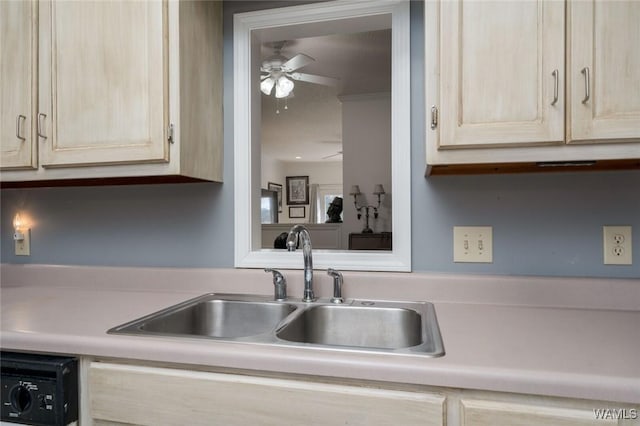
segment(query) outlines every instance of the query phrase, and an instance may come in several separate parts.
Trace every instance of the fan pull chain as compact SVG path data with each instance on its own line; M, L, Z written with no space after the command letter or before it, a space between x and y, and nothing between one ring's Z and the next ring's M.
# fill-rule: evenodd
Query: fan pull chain
M279 99L280 98L276 98L276 114L280 114ZM288 110L288 96L284 98L285 101L284 110Z

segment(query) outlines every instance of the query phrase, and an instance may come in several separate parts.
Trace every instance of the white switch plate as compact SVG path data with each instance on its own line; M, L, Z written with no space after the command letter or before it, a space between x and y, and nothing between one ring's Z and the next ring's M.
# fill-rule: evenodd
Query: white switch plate
M603 226L603 241L604 263L610 265L632 265L632 226Z
M30 256L30 230L28 229L23 232L23 239L19 240L15 240L15 255L22 256Z
M492 226L486 226L470 227L468 226L454 226L453 231L454 262L493 263L492 252Z

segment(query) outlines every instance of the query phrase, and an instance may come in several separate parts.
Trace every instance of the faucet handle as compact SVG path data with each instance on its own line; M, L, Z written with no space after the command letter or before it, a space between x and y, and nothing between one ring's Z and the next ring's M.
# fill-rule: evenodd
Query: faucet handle
M286 282L285 278L280 271L273 269L269 268L265 268L264 271L266 272L270 272L273 274L274 294L274 299L277 301L283 301L287 299Z
M342 293L343 277L342 273L336 270L330 268L327 270L327 274L333 277L334 281L333 297L331 298L331 302L336 304L340 304L344 302L344 300L342 297Z

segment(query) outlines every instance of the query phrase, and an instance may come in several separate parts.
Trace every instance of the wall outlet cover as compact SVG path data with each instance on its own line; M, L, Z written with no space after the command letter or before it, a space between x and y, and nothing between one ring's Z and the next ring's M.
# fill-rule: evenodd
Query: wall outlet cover
M603 262L607 265L632 265L632 226L603 226Z

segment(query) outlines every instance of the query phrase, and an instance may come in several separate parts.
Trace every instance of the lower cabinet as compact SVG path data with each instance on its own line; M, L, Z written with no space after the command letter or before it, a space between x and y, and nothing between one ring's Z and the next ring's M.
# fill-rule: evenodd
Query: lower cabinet
M600 426L624 424L617 421L618 413L631 419L634 412L630 410L625 411L618 407L611 409L604 406L588 408L584 407L562 407L546 406L535 404L523 404L500 401L470 400L461 399L460 406L461 424L467 426L487 426L502 425L525 426L540 426L544 425L555 426ZM607 412L607 410L615 410L615 416L613 411ZM595 410L600 410L597 415Z
M369 382L355 383L339 383L339 379L326 379L321 382L302 378L278 378L138 365L84 360L82 364L82 425L222 425L226 426L265 425L368 425L413 426L640 426L640 405L485 391L405 385L387 385Z
M444 424L444 396L433 393L425 393L303 381L152 367L94 362L90 364L88 376L90 415L94 425L126 424L145 425L286 425L410 425L433 426Z

